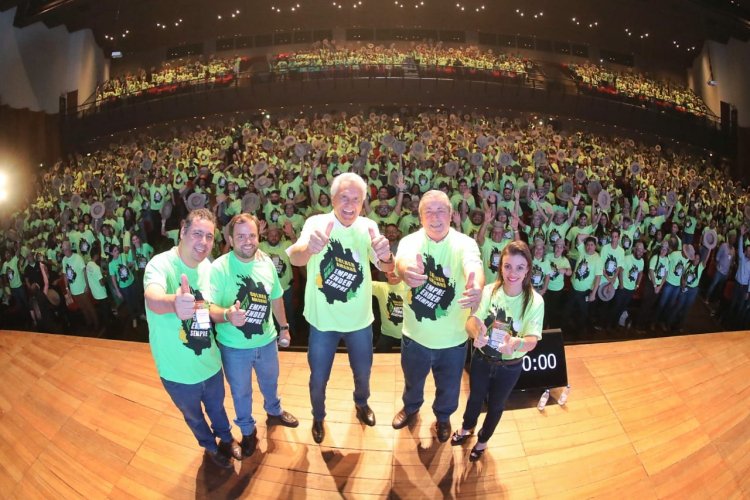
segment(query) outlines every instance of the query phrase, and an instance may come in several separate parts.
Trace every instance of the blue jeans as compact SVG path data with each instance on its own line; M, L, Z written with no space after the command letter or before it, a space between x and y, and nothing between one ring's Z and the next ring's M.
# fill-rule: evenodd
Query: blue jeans
M698 293L698 287L688 287L685 291L680 293L677 299L677 302L671 313L669 320L669 326L676 328L680 326L693 303L697 297Z
M655 322L660 322L667 324L672 311L670 309L675 303L679 297L680 291L680 286L672 285L668 283L664 283L661 292L660 297L654 318Z
M432 409L439 422L448 422L450 417L458 407L458 401L462 372L466 356L466 346L465 342L453 347L441 349L430 349L405 336L402 338L401 363L405 379L405 386L402 397L406 414L412 414L419 410L424 401L424 386L427 375L432 370L436 388L436 394Z
M724 286L729 276L720 272L716 270L708 287L706 293L706 300L711 301L714 293L717 289L720 295L720 299L723 294Z
M185 421L202 447L211 452L217 451L216 437L223 441L232 442L231 427L223 405L225 393L223 373L221 368L216 374L197 384L184 384L161 379L162 383L174 403L182 413ZM200 404L202 403L211 422L211 430L209 427Z
M507 400L518 380L522 370L522 363L510 366L495 365L488 362L475 350L472 357L470 372L470 393L463 419L462 429L470 430L476 427L477 423L484 401L488 401L487 412L478 438L480 442L486 443L493 434L500 420Z
M356 405L361 406L366 405L370 395L369 383L373 357L372 328L368 326L360 330L349 332L335 332L321 331L310 324L310 332L308 354L308 361L311 372L309 386L313 419L321 421L326 417L325 404L326 390L338 344L343 339L348 351L349 362L354 378L354 387L353 398Z
M254 368L257 378L259 387L264 399L264 409L268 415L278 415L282 414L281 403L277 392L278 384L279 368L277 344L275 340L262 347L246 349L233 348L219 344L223 365L234 403L236 418L234 422L240 429L244 436L251 435L255 428L255 421L252 416L252 373Z

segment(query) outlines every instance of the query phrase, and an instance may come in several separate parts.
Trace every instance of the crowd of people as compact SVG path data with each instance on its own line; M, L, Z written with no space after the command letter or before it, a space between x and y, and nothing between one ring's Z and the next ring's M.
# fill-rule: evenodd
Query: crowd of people
M529 60L507 54L496 54L491 49L484 51L475 46L457 47L444 47L441 43L433 44L420 43L414 45L408 49L398 48L393 45L388 47L371 43L361 44L351 47L338 47L331 42L314 44L310 49L278 54L272 57L270 64L272 71L277 73L321 71L330 68L346 68L355 70L373 68L387 69L404 66L408 62L412 62L419 68L443 70L461 68L490 71L512 77L526 75L534 64Z
M160 96L173 93L181 89L209 83L220 84L230 83L239 73L239 68L242 58L238 57L230 58L224 58L212 56L206 60L168 61L163 63L160 68L140 69L133 73L128 73L111 78L98 86L95 95L95 102L96 106L115 103L119 100L135 98L146 96Z
M354 413L364 426L374 426L377 418L368 403L373 353L400 344L404 377L403 406L391 424L397 430L413 424L423 403L426 376L432 371L436 387L433 409L437 440L459 446L472 436L485 401L488 410L468 460L480 460L501 417L506 400L519 377L523 357L536 346L544 327L561 327L567 336L597 328L678 330L696 298L707 266L705 301L720 299L716 314L730 329L749 325L750 245L746 246L747 192L698 153L577 130L559 130L553 121L530 116L514 118L403 109L396 113L326 114L288 118L227 119L131 138L61 161L45 173L34 201L11 217L2 235L2 318L18 313L41 330L60 329L60 321L84 321L91 332L101 334L113 309L134 323L146 317L152 351L163 385L212 463L224 468L254 453L257 446L256 422L252 415L251 372L257 376L269 425L299 426L297 418L283 409L278 393L278 348L300 339L307 324L313 441L325 441L326 389L338 343L345 342L354 381ZM450 416L456 411L468 339L473 343L470 393L460 428L451 433ZM224 406L224 375L230 386L241 440L234 439ZM379 302L380 330L373 332L373 296Z
M689 88L675 83L655 80L643 74L635 72L619 72L600 65L587 63L582 65L576 64L570 64L566 65L570 73L580 86L610 95L620 97L641 103L648 102L663 107L700 116L712 115L704 101Z

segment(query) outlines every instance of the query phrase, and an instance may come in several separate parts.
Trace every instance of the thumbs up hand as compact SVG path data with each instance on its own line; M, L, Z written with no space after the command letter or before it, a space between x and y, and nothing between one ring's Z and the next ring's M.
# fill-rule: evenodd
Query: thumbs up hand
M330 221L325 231L315 230L310 236L307 246L307 250L311 255L320 253L328 244L332 230L334 225L334 221Z
M191 294L187 276L183 273L181 276L181 285L175 295L175 300L174 304L176 313L179 319L184 320L192 318L195 310L195 297Z
M226 315L229 322L234 326L239 328L239 327L243 326L246 321L245 315L246 311L242 309L238 299L227 311Z
M375 254L380 261L392 261L390 246L390 242L381 234L377 233L374 228L370 227L369 232L371 240L371 244Z
M470 272L468 276L462 298L458 302L462 308L470 308L473 312L479 304L481 297L481 289L477 285L474 272Z
M407 266L404 275L404 280L409 287L414 288L418 287L425 283L427 279L424 266L423 259L421 254L417 254L415 262Z

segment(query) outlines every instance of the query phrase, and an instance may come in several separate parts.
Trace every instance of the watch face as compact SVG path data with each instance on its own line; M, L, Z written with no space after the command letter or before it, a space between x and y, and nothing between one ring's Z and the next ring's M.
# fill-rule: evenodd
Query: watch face
M523 369L514 390L520 390L559 387L566 386L568 382L564 345L561 331L544 332L542 338L534 349L524 357L522 365Z

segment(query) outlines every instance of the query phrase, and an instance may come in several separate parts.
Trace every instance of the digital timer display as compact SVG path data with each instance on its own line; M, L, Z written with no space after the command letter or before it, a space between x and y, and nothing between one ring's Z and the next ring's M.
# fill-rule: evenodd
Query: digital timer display
M563 339L561 331L557 329L543 332L542 337L533 351L529 352L523 359L522 370L519 380L514 390L541 389L556 387L563 387L568 384L567 369Z

